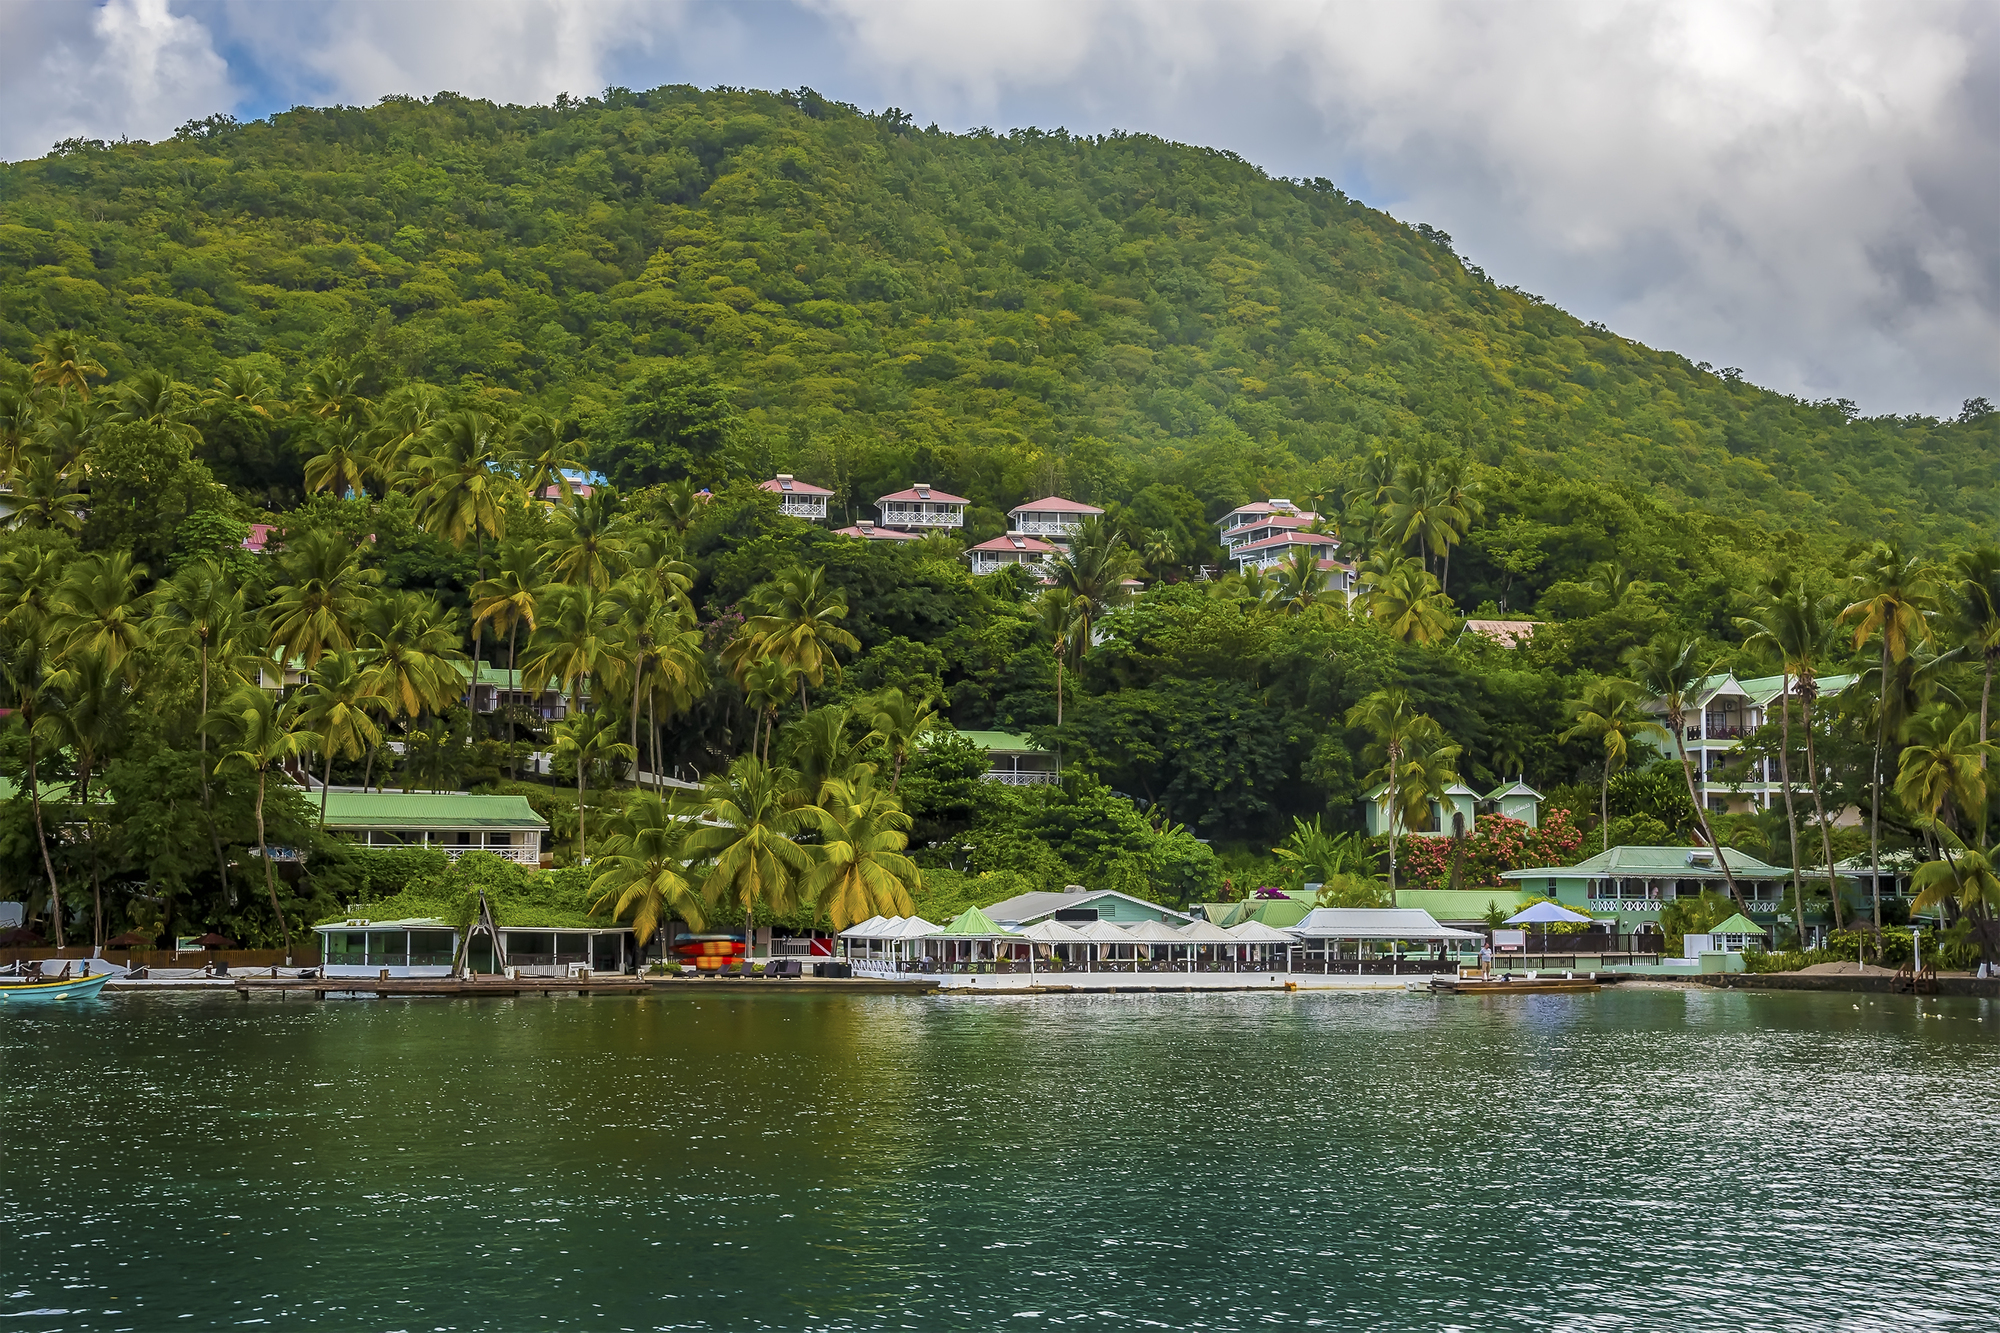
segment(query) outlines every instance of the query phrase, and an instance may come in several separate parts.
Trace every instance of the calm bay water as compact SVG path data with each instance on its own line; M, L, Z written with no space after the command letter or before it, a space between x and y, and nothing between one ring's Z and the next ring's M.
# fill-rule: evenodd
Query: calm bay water
M0 1134L5 1184L0 1329L155 1329L256 1325L362 1330L1038 1328L1848 1328L1989 1326L2000 1313L2000 1007L1985 1002L1648 990L1488 1001L1371 994L969 999L730 993L691 997L249 1004L230 998L110 997L93 1007L0 1014Z

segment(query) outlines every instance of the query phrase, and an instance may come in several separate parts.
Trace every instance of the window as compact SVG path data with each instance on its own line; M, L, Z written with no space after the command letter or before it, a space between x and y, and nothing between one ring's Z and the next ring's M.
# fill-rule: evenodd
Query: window
M421 930L409 932L409 962L411 966L450 966L455 960L454 933L448 930Z

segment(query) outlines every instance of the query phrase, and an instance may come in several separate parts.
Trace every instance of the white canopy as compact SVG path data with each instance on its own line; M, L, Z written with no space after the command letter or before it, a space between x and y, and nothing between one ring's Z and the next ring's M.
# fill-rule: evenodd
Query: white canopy
M1091 943L1102 944L1130 944L1135 942L1133 937L1122 928L1111 922L1099 919L1076 928L1078 934Z
M1047 920L1022 928L1019 932L1020 936L1038 943L1053 945L1062 944L1078 944L1090 942L1090 937L1063 923Z
M840 937L857 939L886 938L891 932L891 928L903 918L885 918L878 914L840 932Z
M1235 945L1243 942L1228 931L1206 920L1197 920L1179 929L1178 933L1183 941L1192 944L1216 944Z
M1258 921L1252 920L1243 922L1229 928L1227 932L1239 943L1261 945L1290 945L1298 942L1291 934Z
M933 935L943 928L919 916L892 919L892 927L885 932L883 938L902 939Z
M1565 923L1589 923L1593 918L1573 911L1555 903L1545 902L1535 904L1506 919L1506 925Z
M1314 908L1291 931L1300 938L1323 939L1422 940L1484 940L1482 933L1442 926L1427 912L1420 909L1370 908Z
M1128 939L1133 942L1152 944L1160 943L1180 945L1190 943L1180 932L1158 921L1141 921L1123 928Z

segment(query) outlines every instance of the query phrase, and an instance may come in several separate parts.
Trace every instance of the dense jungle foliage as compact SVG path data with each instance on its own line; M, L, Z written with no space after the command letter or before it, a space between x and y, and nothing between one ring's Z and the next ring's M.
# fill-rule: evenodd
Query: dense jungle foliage
M1869 812L1879 758L1882 844L1939 869L1919 887L1969 921L1990 915L1988 752L2000 415L1976 399L1953 421L1859 418L1847 403L1804 404L1583 324L1459 261L1447 236L1375 213L1325 183L1272 180L1234 157L1134 136L944 134L812 96L666 89L518 109L449 96L191 124L163 145L75 143L0 172L0 673L8 723L0 738L0 895L27 900L38 931L162 933L192 924L270 943L357 898L446 895L326 836L292 773L418 789L519 790L550 818L561 864L589 855L599 911L826 923L918 905L928 912L1075 881L1180 903L1286 881L1372 900L1399 872L1359 830L1364 793L1382 785L1415 826L1443 787L1527 776L1584 846L1713 837L1809 871L1868 848L1842 811ZM1644 710L1715 671L1859 678L1747 741L1749 754L1792 764L1801 811L1701 809ZM836 522L872 516L872 497L923 480L972 500L965 532L905 543L856 540L787 516L754 483L781 470L833 488ZM1228 574L1214 521L1236 505L1281 494L1311 507L1363 580L1350 602L1307 560L1263 574ZM960 547L1003 530L1008 507L1055 492L1108 509L1047 572L972 576ZM1063 757L1060 786L1002 787L952 728L1022 730ZM1519 838L1446 858L1404 850L1403 884L1481 879L1550 848ZM469 677L512 668L569 714L467 709ZM1505 615L1541 622L1511 649L1465 622ZM561 479L583 466L613 483L573 497ZM701 781L667 799L646 790L662 772Z

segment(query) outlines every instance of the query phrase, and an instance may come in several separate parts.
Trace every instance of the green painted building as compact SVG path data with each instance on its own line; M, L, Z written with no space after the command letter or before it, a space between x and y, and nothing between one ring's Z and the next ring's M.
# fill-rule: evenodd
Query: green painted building
M345 834L366 846L382 848L418 846L441 848L453 859L469 851L482 850L535 867L541 861L543 836L549 827L523 796L342 790L337 788L326 792L327 829Z
M1698 896L1703 889L1727 893L1727 884L1715 850L1705 847L1618 846L1569 867L1541 867L1506 872L1501 879L1517 885L1525 894L1553 898L1569 907L1599 917L1616 917L1623 931L1657 921L1664 906L1678 898ZM1786 892L1791 870L1766 864L1742 851L1723 849L1730 870L1753 917L1765 926L1789 910Z

